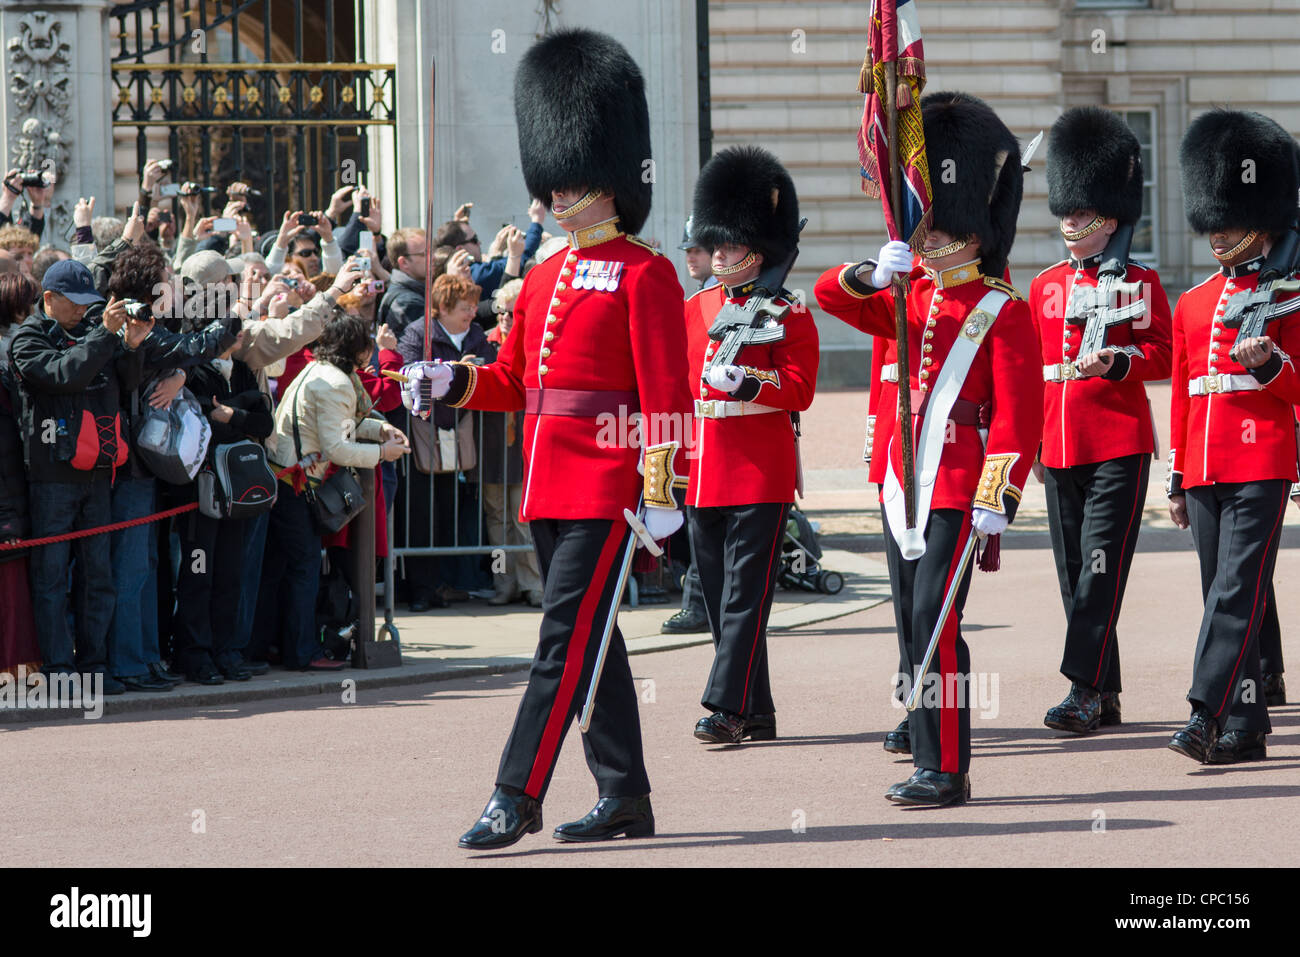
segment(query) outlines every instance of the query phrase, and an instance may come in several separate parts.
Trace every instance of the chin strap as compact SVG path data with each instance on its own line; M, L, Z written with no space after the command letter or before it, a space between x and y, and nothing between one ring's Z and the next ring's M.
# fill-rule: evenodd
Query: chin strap
M1251 230L1241 241L1229 250L1222 254L1212 253L1218 261L1223 262L1229 261L1239 255L1254 242L1258 237L1258 230Z
M1100 229L1105 224L1105 219L1098 214L1088 225L1077 231L1072 232L1067 229L1063 222L1059 227L1062 235L1067 242L1076 242L1090 235Z
M557 221L564 221L578 214L603 197L605 193L600 189L594 189L588 191L579 201L565 209L561 214L552 210L552 214Z
M920 255L927 260L931 260L945 257L954 253L960 250L968 245L968 240L960 239L931 251L920 250Z
M754 264L756 260L756 254L751 250L749 254L743 259L734 265L726 267L713 267L713 272L715 276L722 277L731 276L746 270Z

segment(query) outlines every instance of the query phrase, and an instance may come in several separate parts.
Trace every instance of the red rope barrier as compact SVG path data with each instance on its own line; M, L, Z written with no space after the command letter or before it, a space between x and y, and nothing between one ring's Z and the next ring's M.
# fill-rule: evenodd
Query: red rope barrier
M85 529L34 540L22 540L6 543L0 543L0 551L42 546L116 531L153 522L192 511L198 508L197 502L142 517L91 529Z

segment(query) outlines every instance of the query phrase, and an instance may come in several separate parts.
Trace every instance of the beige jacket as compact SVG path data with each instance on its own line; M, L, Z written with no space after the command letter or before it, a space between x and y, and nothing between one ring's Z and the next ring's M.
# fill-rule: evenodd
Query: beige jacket
M299 433L303 456L320 452L323 456L306 470L313 479L323 478L329 464L372 469L379 464L384 420L359 413L358 409L369 409L370 402L358 378L324 362L311 362L303 369L289 386L275 413L275 430L266 442L269 458L281 467L293 465L298 459L295 450L293 424L295 405L298 413Z

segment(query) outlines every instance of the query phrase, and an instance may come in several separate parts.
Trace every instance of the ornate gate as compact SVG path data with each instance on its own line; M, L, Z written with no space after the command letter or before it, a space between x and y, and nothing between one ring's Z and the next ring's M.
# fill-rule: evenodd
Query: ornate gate
M110 12L114 128L134 128L137 169L151 156L167 155L173 160L172 183L189 180L221 190L235 180L245 181L264 195L249 210L261 232L277 229L274 210L322 208L340 184L364 181L369 169L367 137L371 127L395 125L395 64L364 63L365 35L360 3L320 0L306 5L300 0L143 0L115 5Z

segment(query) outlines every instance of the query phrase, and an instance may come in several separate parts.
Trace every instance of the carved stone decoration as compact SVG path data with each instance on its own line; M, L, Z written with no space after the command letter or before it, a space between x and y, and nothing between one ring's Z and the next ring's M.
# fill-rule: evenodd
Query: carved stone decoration
M61 182L67 169L71 139L67 131L73 126L70 111L72 80L71 69L72 43L64 37L64 22L49 11L37 10L18 18L18 33L8 41L8 61L9 92L15 107L10 138L13 167L21 169L39 169L53 172ZM44 238L50 242L59 234L54 230L70 213L71 201L56 190L56 205L48 211Z

